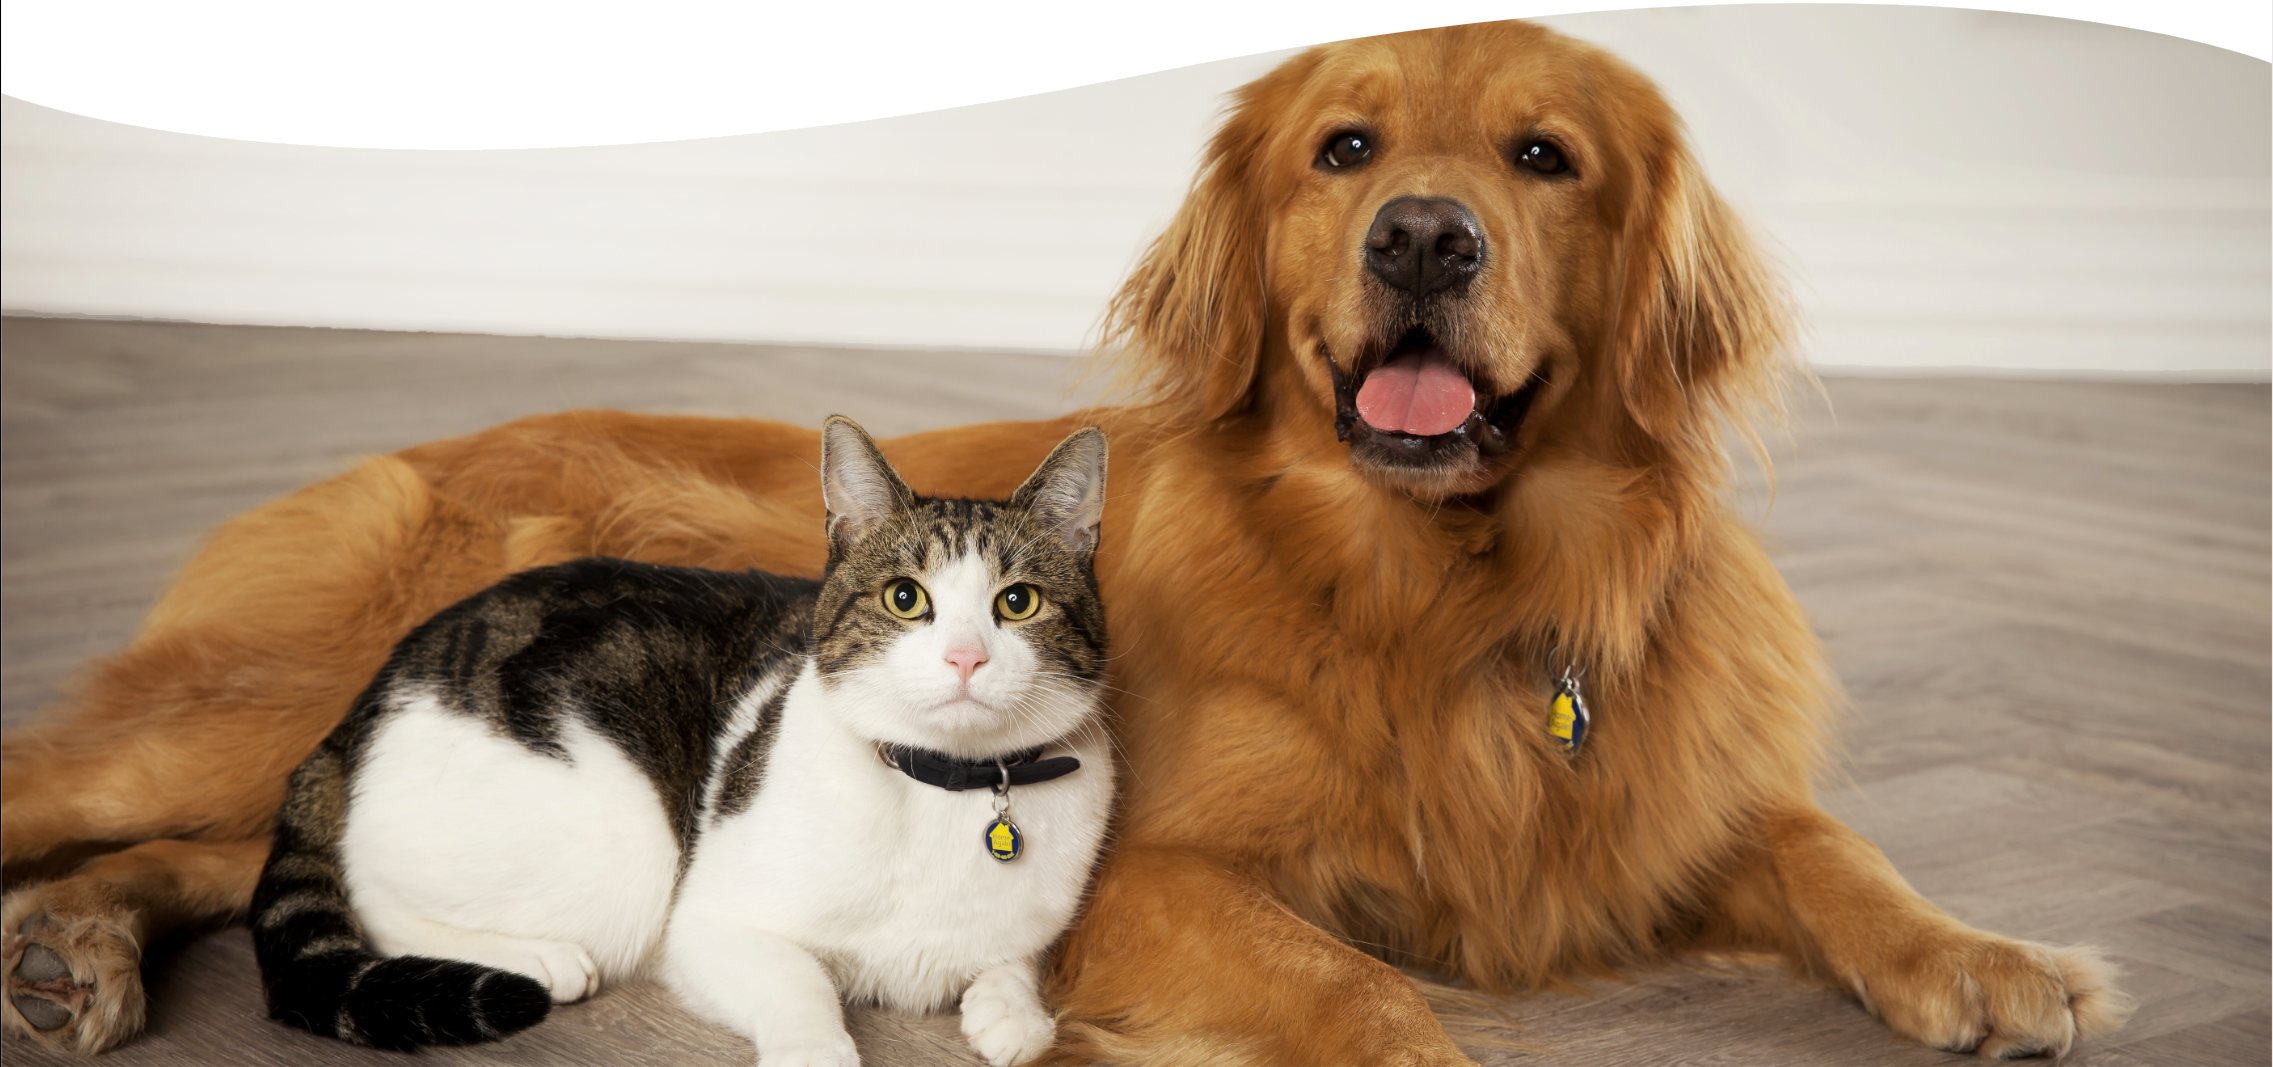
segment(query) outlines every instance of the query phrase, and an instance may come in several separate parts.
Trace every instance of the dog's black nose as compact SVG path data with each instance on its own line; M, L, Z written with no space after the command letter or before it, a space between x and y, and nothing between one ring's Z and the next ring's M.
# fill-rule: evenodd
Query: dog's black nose
M1380 208L1366 236L1365 261L1372 273L1390 287L1420 297L1462 286L1479 271L1485 253L1483 237L1472 213L1459 203L1447 199L1408 197L1389 201Z

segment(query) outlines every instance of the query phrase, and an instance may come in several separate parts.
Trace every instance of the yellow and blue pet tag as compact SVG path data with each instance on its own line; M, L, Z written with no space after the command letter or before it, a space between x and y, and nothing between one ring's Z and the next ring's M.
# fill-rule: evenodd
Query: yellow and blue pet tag
M1004 815L998 815L985 829L984 838L989 855L999 862L1008 863L1018 858L1023 849L1023 837L1017 826Z
M998 862L1007 863L1017 859L1023 850L1023 834L1009 817L1009 774L1005 770L1002 782L994 788L993 805L995 816L984 831L984 839L989 855Z
M1561 677L1551 703L1548 733L1555 739L1564 756L1575 756L1584 744L1590 723L1590 716L1578 681L1570 668L1566 668Z
M881 763L921 783L954 792L987 788L993 791L993 818L982 830L982 843L990 857L1005 865L1021 857L1025 843L1023 832L1009 816L1011 787L1051 781L1080 769L1080 760L1070 754L1043 759L1044 746L1038 745L1022 751L989 758L969 759L892 743L876 742L876 751Z

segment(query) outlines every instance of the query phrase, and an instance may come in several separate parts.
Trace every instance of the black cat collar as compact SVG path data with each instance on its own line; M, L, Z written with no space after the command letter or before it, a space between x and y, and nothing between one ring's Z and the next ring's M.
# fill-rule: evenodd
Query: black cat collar
M1040 759L1044 745L996 757L965 759L925 749L889 744L878 744L878 752L884 762L917 781L950 791L989 789L1028 785L1048 781L1071 773L1080 768L1080 761L1071 755Z
M1068 755L1041 760L1044 745L985 759L964 759L929 750L879 743L876 749L882 761L917 781L950 791L962 791L983 788L993 790L993 819L982 829L982 843L990 857L1003 864L1017 860L1025 848L1025 836L1010 818L1010 788L1048 781L1071 773L1081 767L1078 759Z

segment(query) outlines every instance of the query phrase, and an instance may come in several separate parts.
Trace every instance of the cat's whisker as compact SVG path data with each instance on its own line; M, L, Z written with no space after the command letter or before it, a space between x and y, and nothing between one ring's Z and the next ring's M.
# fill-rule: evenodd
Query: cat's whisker
M1061 677L1073 679L1084 685L1093 687L1134 699L1141 699L1151 703L1158 703L1158 699L1110 684L1102 679L1090 679L1067 672L1046 672L1039 670L1033 672L1039 677Z

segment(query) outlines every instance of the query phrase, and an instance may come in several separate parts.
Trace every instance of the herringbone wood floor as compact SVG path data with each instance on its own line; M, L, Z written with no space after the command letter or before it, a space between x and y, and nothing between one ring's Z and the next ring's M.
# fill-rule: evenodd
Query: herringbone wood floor
M2017 936L2106 946L2143 1004L2125 1031L2081 1050L2070 1064L2266 1063L2268 1047L2269 624L2267 387L1838 378L1825 384L1837 418L1805 399L1794 440L1780 447L1773 510L1758 491L1746 499L1824 637L1854 701L1844 776L1825 785L1831 806L1879 843L1920 890L1962 919ZM373 453L539 411L588 405L815 420L843 410L882 434L1068 407L1064 361L1034 356L853 351L12 319L0 326L0 574L5 721L32 719L77 663L120 646L168 574L214 523ZM1492 1064L1934 1064L1955 1058L1894 1042L1850 1000L1768 975L1674 968L1584 990L1511 999L1484 1009L1449 994L1442 1001L1479 1058ZM247 938L238 928L186 937L153 953L148 972L156 998L148 1035L105 1058L114 1064L381 1064L404 1060L292 1033L263 1020ZM508 1043L426 1055L432 1063L748 1063L750 1046L681 1012L654 986L614 988ZM951 1019L861 1012L855 1026L870 1063L969 1063ZM55 1062L11 1041L9 1063Z

